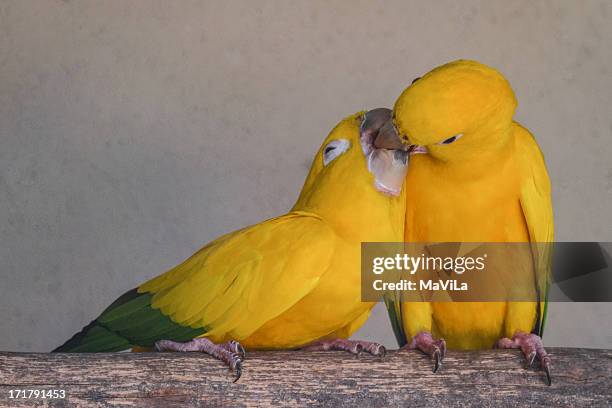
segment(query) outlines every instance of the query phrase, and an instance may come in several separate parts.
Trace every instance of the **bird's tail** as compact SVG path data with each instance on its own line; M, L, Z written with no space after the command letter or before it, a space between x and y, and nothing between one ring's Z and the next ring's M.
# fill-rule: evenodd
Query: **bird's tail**
M140 297L135 288L122 295L101 314L98 318L94 320L73 336L63 344L51 352L111 352L129 349L132 345L130 341L115 330L107 327L99 320L108 312L113 311L122 306L126 305L131 301L135 300Z
M63 344L51 352L112 352L125 350L131 348L132 344L125 338L101 325L96 319L90 323Z
M193 327L176 322L152 306L152 294L145 292L139 293L136 288L121 296L114 302L98 317L53 352L112 352L126 350L135 346L146 347L153 347L156 341L163 339L178 341L188 341L203 334L207 329L203 327Z

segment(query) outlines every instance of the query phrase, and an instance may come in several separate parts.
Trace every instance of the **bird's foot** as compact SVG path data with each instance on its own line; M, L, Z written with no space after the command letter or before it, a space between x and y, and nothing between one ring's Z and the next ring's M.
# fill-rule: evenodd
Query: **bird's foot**
M221 344L216 344L206 338L196 338L187 342L177 342L170 340L161 340L156 342L154 347L155 351L162 352L168 351L179 352L203 352L225 363L235 375L233 382L235 382L240 378L242 370L242 363L246 354L244 348L236 341L231 341Z
M446 343L444 339L434 339L431 333L422 331L418 333L413 337L411 342L400 349L400 351L405 350L412 350L417 349L428 355L432 358L434 364L433 369L434 373L438 371L446 354Z
M326 340L318 341L302 348L302 350L311 351L323 351L340 350L349 352L358 356L363 352L376 356L384 357L386 354L386 348L378 343L365 341L344 339L335 339L331 340Z
M535 334L517 331L512 339L506 338L501 338L496 344L496 348L508 349L512 348L513 349L520 348L527 360L527 368L531 367L537 356L537 358L546 375L548 385L551 385L551 360L544 347L541 337Z

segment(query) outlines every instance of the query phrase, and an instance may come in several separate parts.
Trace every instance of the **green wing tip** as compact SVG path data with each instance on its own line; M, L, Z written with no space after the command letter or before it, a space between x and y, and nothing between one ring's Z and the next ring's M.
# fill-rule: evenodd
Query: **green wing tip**
M52 352L105 352L126 350L134 346L151 347L157 341L163 339L178 341L187 341L204 333L207 328L202 328L186 326L174 321L158 309L153 308L151 304L153 295L147 292L139 293L136 288L121 296L114 302L97 318L61 346L57 348Z
M403 327L401 316L401 310L398 309L396 301L386 298L385 299L385 303L394 334L399 347L402 347L407 344L407 339Z

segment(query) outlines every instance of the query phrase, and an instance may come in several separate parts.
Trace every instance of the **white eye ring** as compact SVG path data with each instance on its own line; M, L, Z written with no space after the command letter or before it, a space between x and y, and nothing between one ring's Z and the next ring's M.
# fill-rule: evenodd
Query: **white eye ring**
M441 145L447 145L455 142L464 135L461 133L459 133L436 144Z
M323 151L323 165L326 166L336 158L349 149L351 144L348 139L338 139L330 141L324 148Z

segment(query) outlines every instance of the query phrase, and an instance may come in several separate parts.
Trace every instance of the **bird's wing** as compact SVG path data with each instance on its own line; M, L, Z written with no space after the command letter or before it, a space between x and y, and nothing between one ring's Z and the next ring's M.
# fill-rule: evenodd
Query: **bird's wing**
M551 271L552 255L551 251L554 238L554 225L550 183L543 156L532 135L525 129L521 127L519 143L521 147L518 155L523 170L520 194L520 203L526 222L532 247L534 261L536 284L539 303L537 308L538 312L534 332L541 336L543 332L547 309L547 294Z
M237 340L245 338L268 321L284 312L312 290L329 267L334 249L335 234L318 216L302 212L293 212L226 235L210 243L181 264L120 297L96 319L55 351L75 352L118 351L134 346L151 346L160 339L186 341L199 336L222 338L227 335Z
M266 322L282 313L311 291L317 284L322 274L328 269L334 249L334 232L318 217L308 213L294 212L220 238L204 248L182 264L165 274L141 286L138 291L153 293L152 306L175 321L193 327L203 327L207 336L230 334L237 339L245 338Z

